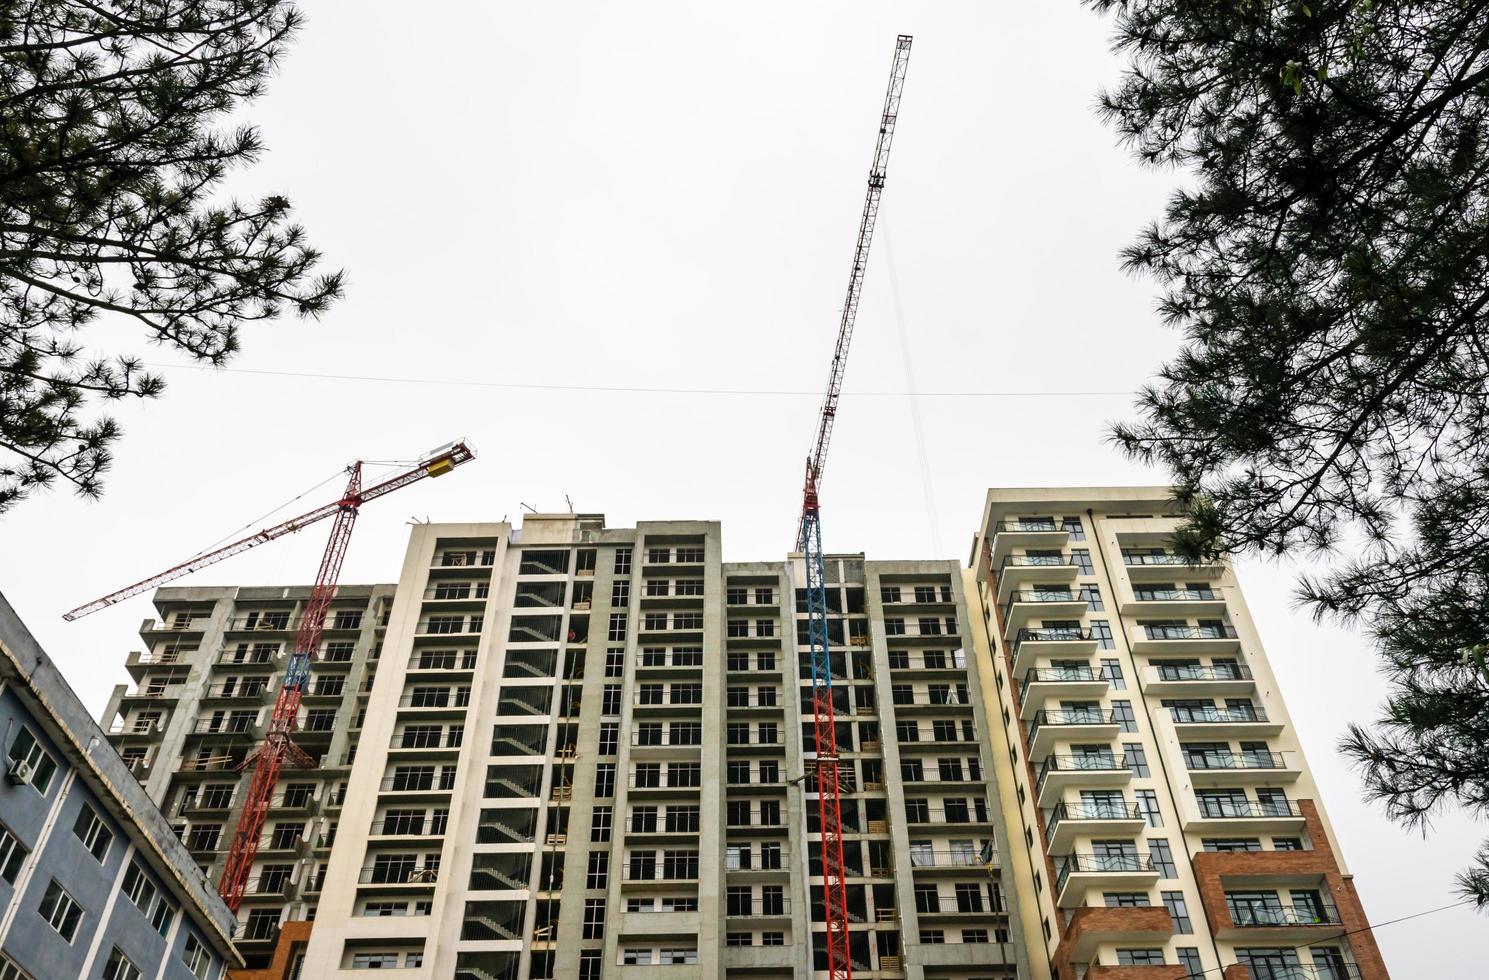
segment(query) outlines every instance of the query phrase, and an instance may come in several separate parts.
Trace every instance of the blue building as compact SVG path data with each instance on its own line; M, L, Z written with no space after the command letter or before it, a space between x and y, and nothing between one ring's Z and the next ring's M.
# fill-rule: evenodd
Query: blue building
M242 963L230 942L235 920L81 702L5 600L0 596L0 847L0 980L219 980Z

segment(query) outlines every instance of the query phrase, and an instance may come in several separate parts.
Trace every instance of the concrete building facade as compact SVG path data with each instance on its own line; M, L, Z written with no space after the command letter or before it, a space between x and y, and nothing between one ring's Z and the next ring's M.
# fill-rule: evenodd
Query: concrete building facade
M315 669L300 738L322 768L286 772L240 924L253 980L347 975L374 968L432 980L672 977L810 978L825 970L801 556L766 562L723 562L718 523L670 520L612 529L597 515L527 515L521 528L494 523L415 525L396 585L342 587ZM1387 976L1233 572L1223 563L1192 565L1173 554L1165 488L991 490L969 564L831 556L826 564L855 976L936 980L1181 980L1383 980ZM209 876L219 870L245 781L235 769L261 733L308 588L163 589L129 666L137 685L110 700L113 739Z
M7 603L0 596L0 742L5 770L0 786L0 978L7 980L78 978L113 980L217 980L240 961L231 943L233 918L125 764L106 744L104 734Z
M1231 568L1223 562L1193 564L1173 552L1168 490L1161 488L991 490L970 560L983 617L978 642L990 652L991 752L1012 762L999 776L1015 849L1005 857L1005 873L1019 882L1019 907L1056 980L1171 980L1195 975L1238 980L1385 980L1386 972L1254 625Z
M597 517L529 515L520 531L503 524L418 526L413 530L363 734L304 965L311 976L350 974L374 962L428 978L609 977L810 977L824 962L816 869L817 800L811 773L809 685L799 564L722 562L719 524L663 521L614 530ZM1022 941L1004 896L997 858L1001 812L989 796L978 675L962 640L972 625L954 562L865 562L860 555L829 561L838 738L853 787L843 800L855 974L867 977L1000 978L1017 976Z
M145 649L131 653L125 664L135 684L116 687L103 714L108 738L162 811L206 878L217 884L242 810L248 782L244 761L263 737L310 589L306 588L163 588L153 597L161 619L144 621L139 632ZM315 653L295 740L319 765L316 769L284 769L239 916L237 944L250 967L269 964L283 921L306 919L316 904L338 826L338 815L376 672L386 617L391 609L394 585L341 587L330 611L321 649Z

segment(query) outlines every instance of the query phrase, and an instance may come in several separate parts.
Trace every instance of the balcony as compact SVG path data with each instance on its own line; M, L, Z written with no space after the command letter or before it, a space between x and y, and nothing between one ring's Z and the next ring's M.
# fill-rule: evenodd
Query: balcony
M1134 654L1166 654L1179 656L1205 654L1238 654L1241 646L1236 630L1230 624L1190 625L1176 625L1139 625L1130 643Z
M1182 618L1220 616L1226 611L1226 602L1221 594L1207 587L1202 589L1178 588L1165 585L1139 585L1132 586L1130 599L1124 598L1121 604L1121 613L1125 616L1170 616Z
M1085 700L1096 698L1106 694L1110 686L1109 680L1086 665L1078 666L1034 668L1022 677L1020 689L1020 717L1029 721L1048 697Z
M417 868L400 865L365 867L360 870L357 883L365 885L400 886L405 885L412 886L433 887L438 881L438 870L433 868Z
M1070 554L1062 552L1048 555L1009 554L993 567L998 568L998 591L997 602L1001 605L1006 605L1015 591L1026 591L1030 585L1048 583L1075 583L1079 571Z
M1290 834L1302 831L1306 822L1296 803L1290 800L1262 801L1221 800L1200 798L1196 800L1197 815L1187 820L1185 824L1186 831L1198 833L1217 833L1229 836L1262 833L1277 833Z
M1036 785L1039 806L1052 806L1061 800L1067 788L1108 789L1127 785L1132 780L1132 773L1124 758L1108 755L1050 755L1045 758L1039 769Z
M1267 944L1287 944L1319 942L1342 935L1344 931L1338 910L1328 905L1316 906L1308 904L1274 905L1236 904L1227 901L1229 923L1216 930L1216 938L1224 941Z
M975 850L968 848L951 848L919 847L912 844L909 850L909 864L912 871L952 871L965 873L967 869L983 869L995 860L996 855L992 853L980 854Z
M778 898L757 898L747 901L726 898L726 917L733 919L763 919L788 918L791 914L791 904L788 898L780 897Z
M1147 824L1146 816L1136 803L1124 801L1109 803L1059 803L1049 812L1046 824L1046 839L1050 854L1069 854L1076 837L1090 835L1124 838L1134 837L1142 833Z
M1301 769L1289 764L1281 753L1267 752L1186 752L1185 759L1191 782L1195 786L1234 785L1238 783L1260 783L1271 785L1281 782L1294 782L1301 776Z
M999 568L1015 548L1042 550L1051 550L1063 548L1069 540L1069 532L1060 528L1053 520L1011 520L994 523L990 552L992 567Z
M1172 582L1177 579L1216 578L1223 574L1225 565L1218 561L1193 561L1184 556L1170 552L1161 552L1149 550L1123 550L1123 561L1129 580L1134 583L1145 582Z
M1037 710L1029 723L1027 731L1027 746L1031 757L1040 757L1048 753L1059 740L1073 739L1090 743L1109 742L1121 732L1113 712L1108 709L1091 708L1070 710Z
M1134 853L1120 854L1108 854L1074 853L1067 856L1057 863L1057 876L1055 884L1058 905L1063 908L1074 908L1084 906L1088 889L1104 889L1124 891L1141 891L1151 888L1160 878L1149 856Z
M1097 652L1099 644L1090 629L1078 627L1045 627L1019 629L1013 645L1013 657L1014 675L1020 678L1032 667L1039 656L1048 656L1074 659L1089 658Z
M1202 665L1198 664L1160 664L1144 668L1145 690L1149 695L1186 697L1194 695L1209 695L1235 698L1247 696L1256 687L1250 668L1241 664Z
M1066 932L1070 963L1086 963L1095 957L1100 947L1114 944L1131 947L1146 947L1161 946L1173 936L1173 920L1163 906L1119 907L1099 907L1089 906L1075 910Z
M1088 611L1088 601L1078 590L1067 589L1017 590L1012 592L1004 607L1004 637L1008 640L1014 639L1019 628L1023 627L1031 618L1069 620L1078 619Z
M1261 738L1280 734L1284 726L1279 722L1272 721L1262 709L1254 706L1221 708L1212 706L1174 706L1169 709L1175 733L1181 740L1210 741L1221 738Z

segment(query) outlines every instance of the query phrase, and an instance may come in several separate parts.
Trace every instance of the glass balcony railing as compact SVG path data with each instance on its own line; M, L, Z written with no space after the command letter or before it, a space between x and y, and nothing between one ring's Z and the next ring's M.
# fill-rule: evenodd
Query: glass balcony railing
M1067 553L1050 553L1048 554L1012 554L1005 557L1002 563L1002 568L1021 567L1059 567L1072 566L1074 563L1071 555Z
M1036 778L1036 790L1042 789L1047 776L1054 772L1114 772L1127 771L1129 768L1125 760L1109 754L1101 755L1068 755L1054 754L1046 757L1040 767Z
M1044 710L1036 711L1028 727L1028 744L1032 746L1039 731L1046 727L1069 727L1113 725L1117 723L1114 712L1108 709L1091 708L1087 709Z
M1149 588L1135 587L1133 593L1135 602L1189 602L1218 601L1221 597L1211 589L1169 588Z

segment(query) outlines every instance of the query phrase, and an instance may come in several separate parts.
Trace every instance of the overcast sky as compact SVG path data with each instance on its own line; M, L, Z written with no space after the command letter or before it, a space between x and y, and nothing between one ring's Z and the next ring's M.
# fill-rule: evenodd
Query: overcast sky
M126 432L102 502L43 494L0 519L0 586L94 710L101 710L152 607L146 596L69 625L60 612L176 563L335 474L351 459L405 459L460 436L480 452L473 465L367 506L353 540L342 581L395 581L410 520L517 520L521 505L604 513L613 526L649 519L720 519L727 560L778 560L788 548L800 503L801 473L828 364L895 34L916 35L904 102L823 495L825 546L877 558L966 557L987 487L1162 482L1108 446L1105 431L1177 342L1152 314L1153 285L1122 274L1116 257L1180 178L1134 165L1091 111L1097 89L1117 76L1104 22L1073 0L1008 3L552 3L302 0L309 22L267 95L251 112L270 148L263 162L234 180L235 193L286 192L330 265L349 270L348 298L319 323L250 328L232 373L206 374L154 349L171 385L162 400L118 409ZM1385 691L1364 641L1349 631L1318 626L1291 605L1291 570L1243 562L1240 576L1369 914L1376 923L1453 902L1451 880L1485 830L1447 817L1426 841L1386 821L1332 748L1348 722L1371 717ZM1397 979L1470 975L1489 953L1486 921L1462 907L1380 930L1378 939ZM182 584L308 583L324 545L324 526L227 561ZM101 323L90 332L98 344L134 345L131 326ZM248 371L411 379L405 382L298 378ZM338 477L298 503L300 511L336 496ZM726 389L727 395L598 389Z

